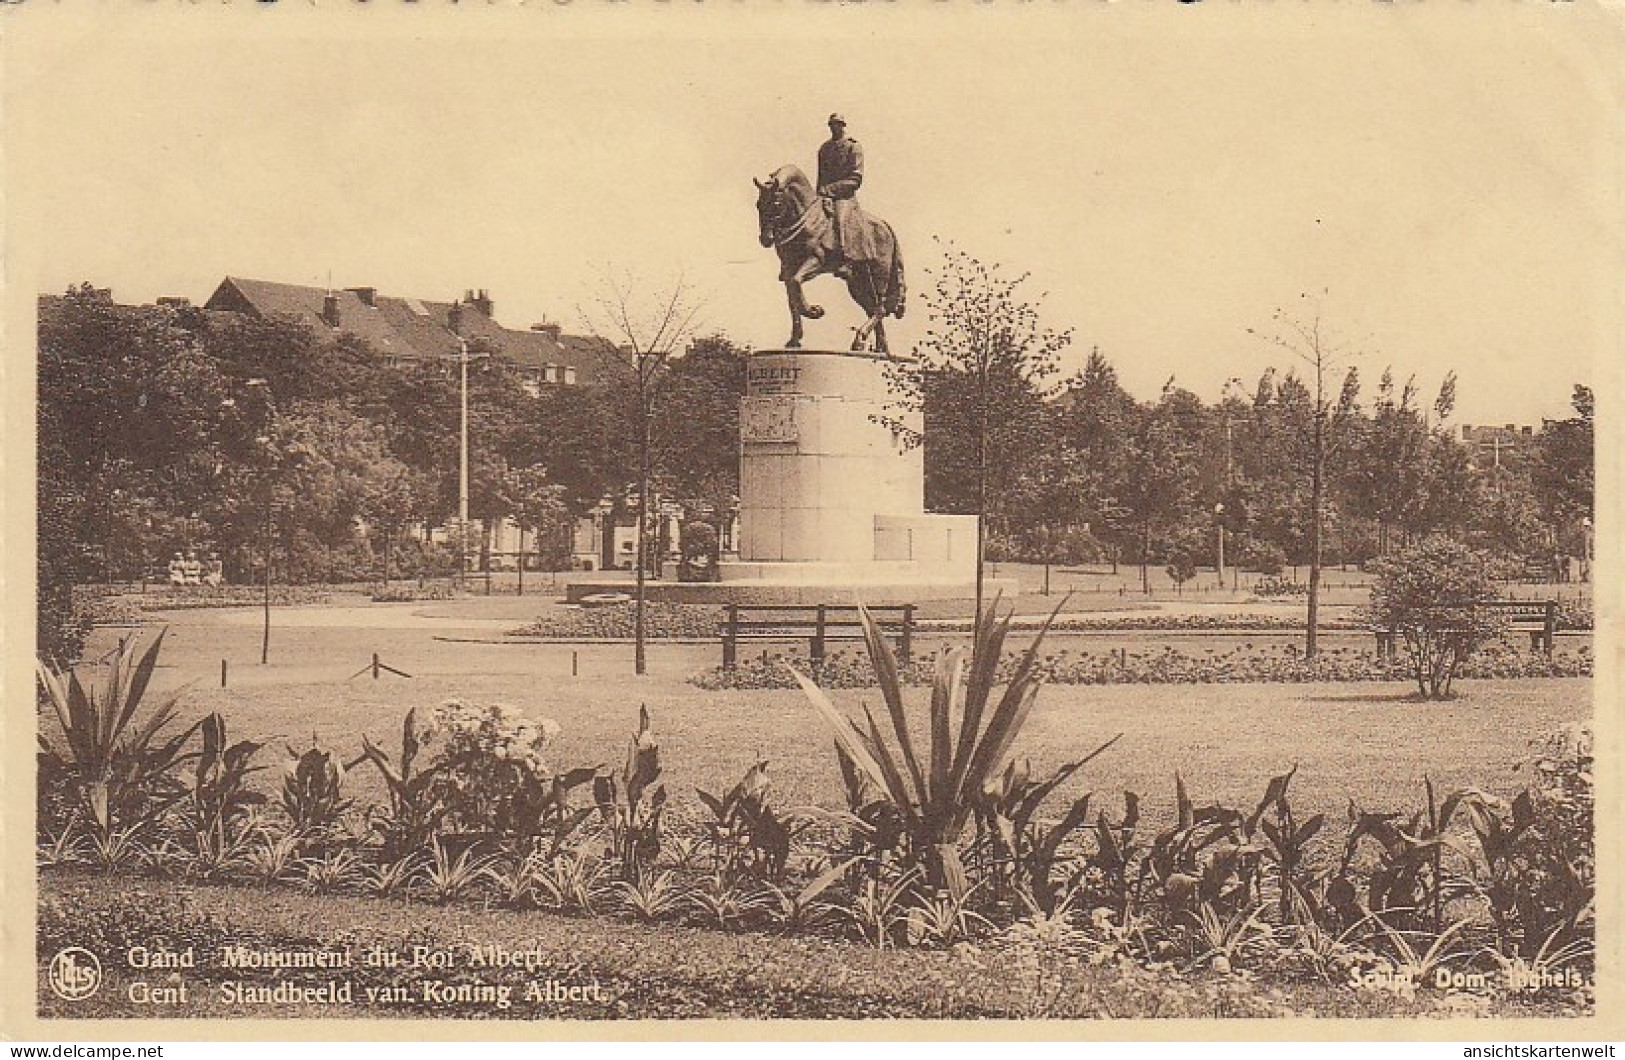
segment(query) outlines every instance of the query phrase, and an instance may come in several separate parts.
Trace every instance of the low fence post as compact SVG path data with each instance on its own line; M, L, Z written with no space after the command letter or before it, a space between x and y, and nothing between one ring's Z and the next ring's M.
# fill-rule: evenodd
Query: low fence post
M820 665L825 659L826 610L825 605L821 604L817 606L816 614L815 631L812 641L810 654L812 665Z
M905 665L911 662L913 642L913 630L915 605L909 604L903 607L903 621L901 639L901 658Z

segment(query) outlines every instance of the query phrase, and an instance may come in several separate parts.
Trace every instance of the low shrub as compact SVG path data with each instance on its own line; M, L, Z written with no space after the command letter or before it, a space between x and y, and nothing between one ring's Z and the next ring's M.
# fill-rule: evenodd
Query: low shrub
M1253 588L1253 594L1262 598L1272 598L1302 596L1307 594L1309 586L1274 574L1258 579Z

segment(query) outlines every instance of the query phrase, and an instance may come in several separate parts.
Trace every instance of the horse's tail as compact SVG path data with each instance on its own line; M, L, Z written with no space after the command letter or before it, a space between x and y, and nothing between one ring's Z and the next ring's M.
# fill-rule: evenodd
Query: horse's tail
M906 308L906 285L904 265L900 244L893 231L891 262L891 272L888 285L888 309L893 316L899 319L903 318Z

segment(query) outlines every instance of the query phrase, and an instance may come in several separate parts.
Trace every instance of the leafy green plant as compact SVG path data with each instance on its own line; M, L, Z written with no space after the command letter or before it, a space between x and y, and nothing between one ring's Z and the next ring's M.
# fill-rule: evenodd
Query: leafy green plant
M388 790L390 802L388 810L373 816L372 824L382 838L384 858L396 860L424 850L437 831L446 811L436 784L437 771L433 768L418 770L414 769L420 746L416 729L416 707L406 714L402 729L402 746L398 769L387 753L363 736L364 757L380 772Z
M663 863L670 868L685 871L695 870L707 856L708 850L714 850L714 844L707 838L683 835L667 836L662 849Z
M570 792L594 780L600 770L596 767L582 767L562 773L532 778L526 781L516 795L514 819L519 839L528 839L536 849L545 840L547 859L555 858L581 837L597 810L594 806L576 807L571 804Z
M659 746L652 733L647 707L640 707L638 728L629 745L626 759L618 777L612 773L601 773L593 779L595 801L608 833L610 855L618 866L620 878L634 882L644 868L655 864L660 852L663 813L668 798L661 776Z
M1316 814L1300 825L1296 821L1288 796L1288 787L1297 770L1296 765L1288 773L1272 778L1268 783L1265 794L1243 827L1244 837L1275 864L1278 892L1278 923L1291 924L1298 913L1313 910L1306 900L1314 885L1314 875L1309 866L1311 844L1325 824L1325 814ZM1256 842L1259 835L1263 837L1263 844Z
M1474 894L1474 883L1446 870L1444 852L1456 844L1448 833L1457 810L1463 805L1467 792L1455 792L1438 801L1431 779L1424 778L1426 803L1402 825L1397 824L1404 814L1365 812L1351 802L1349 812L1351 824L1340 868L1330 883L1328 895L1348 924L1372 914L1381 927L1418 931L1425 929L1438 936L1445 928L1445 908L1453 900ZM1369 873L1364 904L1358 901L1357 889L1350 877L1356 851L1364 838L1378 844L1378 862Z
M1230 911L1251 901L1254 880L1247 856L1252 852L1240 837L1246 818L1238 809L1216 805L1198 807L1190 797L1181 775L1175 774L1176 821L1154 837L1142 866L1142 879L1148 878L1161 888L1164 899L1173 912L1193 913L1202 902Z
M347 772L368 759L365 755L347 764L341 762L333 752L321 750L313 733L310 747L301 753L288 746L289 761L284 771L280 797L282 807L292 822L295 833L301 836L318 836L335 826L353 807L354 803L342 795Z
M748 886L739 881L718 873L705 878L701 883L684 894L682 900L687 909L701 922L725 930L739 927L772 908L773 898L771 892Z
M995 863L1008 864L1010 882L1030 894L1037 906L1047 912L1054 908L1068 882L1053 877L1062 844L1088 822L1090 794L1076 799L1064 817L1045 829L1035 816L1050 793L1121 738L1121 733L1078 761L1063 765L1042 782L1032 778L1030 760L1011 761L995 782L985 787L977 806L978 829L988 835ZM992 879L1001 884L1006 874L996 873Z
M266 795L248 788L247 776L264 768L250 764L263 744L247 740L229 743L224 716L215 711L200 722L202 746L198 753L189 802L189 817L196 841L195 850L201 860L216 859L237 844L243 822L255 808L265 803Z
M250 866L259 830L257 824L239 828L199 828L194 831L189 849L185 851L187 862L187 875L203 881L213 881L235 873Z
M544 754L560 730L552 719L532 719L508 704L470 704L454 698L435 707L427 723L416 733L420 750L428 754L433 764L433 785L447 825L457 831L528 837L534 834L550 789L547 779L555 776Z
M708 827L717 870L733 874L746 874L764 881L781 880L786 870L794 838L805 826L805 822L780 814L771 803L771 784L766 760L754 764L732 789L720 797L696 788L697 796L713 815Z
M477 856L474 847L468 847L453 855L445 843L437 839L431 846L428 859L420 868L419 879L422 890L434 901L443 903L461 898L483 883L491 880L494 861L488 856Z
M326 852L318 856L299 860L299 865L303 870L302 885L307 892L314 894L330 894L359 889L365 882L364 866L358 854L354 850L341 849Z
M981 884L977 884L958 898L944 890L931 895L921 895L907 907L903 915L906 940L912 946L923 945L946 948L958 942L969 940L981 931L991 927L991 922L971 907L971 902Z
M62 827L54 832L47 831L36 843L36 868L61 867L80 863L87 859L86 839L78 829L78 817L71 817Z
M682 894L676 875L669 870L645 871L634 881L618 880L611 887L622 910L645 922L655 922L672 916L682 908Z
M161 632L139 655L135 636L122 644L110 662L105 686L84 685L74 669L61 670L37 660L36 673L59 725L61 745L47 738L43 730L38 734L41 776L60 776L78 793L93 838L104 852L125 849L138 831L149 831L171 805L184 796L186 788L171 774L186 759L182 752L198 724L170 736L163 732L176 720L179 691L156 704L138 724L136 719L155 668L165 633ZM127 833L123 840L115 839L119 832Z
M864 940L881 949L907 941L909 901L924 877L918 868L911 868L904 872L877 878L871 877L864 880L845 911Z
M1124 917L1132 912L1137 896L1139 881L1134 872L1135 865L1143 864L1142 848L1137 839L1140 816L1139 795L1125 790L1123 816L1115 823L1109 820L1104 809L1096 815L1094 850L1086 855L1080 886L1087 890L1090 900Z
M929 706L929 742L924 756L917 753L904 702L896 659L884 634L866 609L860 609L866 643L890 721L890 741L872 712L864 705L865 726L854 723L831 702L823 690L799 672L794 673L810 701L828 723L846 760L898 814L908 841L908 854L923 867L930 889L944 889L957 898L970 889L959 845L982 792L1005 767L1015 740L1030 713L1041 682L1037 655L1048 625L1042 628L1016 665L1000 698L992 698L1011 617L995 618L996 603L978 616L967 676L963 651L950 651L939 657Z
M839 906L823 897L845 874L852 864L852 858L823 868L798 889L786 890L770 883L766 885L768 914L787 932L797 932L811 930L831 920L839 911Z
M249 872L265 883L284 882L292 877L299 852L299 841L297 836L260 834L246 854L245 863Z
M1206 965L1219 974L1229 974L1238 963L1238 956L1246 948L1268 935L1268 929L1259 918L1262 905L1223 913L1206 902L1200 902L1190 923L1194 966Z
M143 828L143 824L139 822L123 827L111 827L106 831L92 830L89 836L89 853L91 862L109 874L148 861L151 853L149 847L141 841L138 834Z
M406 893L411 887L419 872L421 859L419 854L412 853L393 860L383 861L365 866L362 871L360 884L363 892L376 897L390 897Z
M578 851L567 851L556 857L537 863L533 875L533 892L540 906L558 911L577 911L590 915L595 912L606 891L604 883L606 869L603 860Z
M1470 926L1467 920L1455 921L1437 933L1397 930L1378 917L1373 919L1393 953L1396 970L1401 976L1419 985L1433 981L1438 970L1450 961L1459 960L1467 956L1467 951L1450 946L1454 939ZM1430 939L1424 948L1419 944Z
M1590 733L1583 730L1550 738L1534 765L1536 783L1509 801L1472 788L1463 793L1462 803L1477 842L1476 888L1487 904L1496 928L1498 947L1503 954L1531 958L1542 949L1564 950L1570 942L1583 942L1595 929L1589 918L1595 894L1594 811Z

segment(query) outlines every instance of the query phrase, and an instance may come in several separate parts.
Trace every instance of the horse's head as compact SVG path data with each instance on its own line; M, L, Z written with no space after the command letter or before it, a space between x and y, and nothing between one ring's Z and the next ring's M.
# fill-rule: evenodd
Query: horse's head
M794 219L787 216L793 207L783 187L778 181L776 175L769 176L765 182L754 177L753 181L758 191L756 206L759 224L759 241L764 248L773 246L780 232L784 231Z

